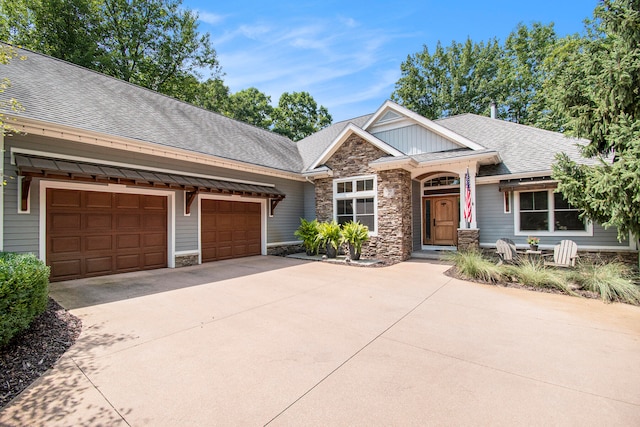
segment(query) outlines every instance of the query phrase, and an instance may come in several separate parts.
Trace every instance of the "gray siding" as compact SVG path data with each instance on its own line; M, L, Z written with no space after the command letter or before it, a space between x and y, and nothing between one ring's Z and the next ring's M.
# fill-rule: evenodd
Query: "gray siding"
M18 214L18 183L17 174L14 166L10 165L10 156L8 148L4 153L5 165L5 173L7 185L2 188L4 195L4 241L3 250L10 252L31 252L39 256L39 195L37 182L33 183L30 190L31 198L30 214Z
M462 148L460 146L418 125L412 125L406 127L385 131L372 133L378 138L392 146L405 154L410 155L424 153L446 151Z
M316 218L315 193L315 185L308 182L304 184L304 218L307 220L312 220Z
M421 187L420 182L416 181L412 181L412 210L413 214L412 221L412 234L413 246L414 250L421 250L422 246L422 242L421 237L422 233L421 226L422 228L421 207Z
M185 217L185 195L184 191L175 191L175 225L176 229L175 248L176 252L189 251L198 251L198 218L199 216L197 200L194 200L191 206L190 215Z
M293 234L299 223L299 218L305 216L305 182L255 174L175 160L161 158L130 152L90 146L78 143L32 135L5 138L5 173L7 177L7 184L4 188L4 251L32 252L38 254L39 244L39 187L37 179L31 186L30 197L30 214L17 214L17 171L10 163L10 150L14 147L80 157L93 158L97 161L110 161L150 167L208 175L231 179L238 179L274 185L286 194L286 198L276 207L275 216L267 219L267 243L273 243L296 240ZM197 251L198 231L198 219L197 204L192 205L191 216L184 216L184 196L182 191L176 191L175 232L175 251Z
M304 197L304 182L294 181L276 178L270 178L270 182L276 185L277 188L286 194L286 198L277 205L273 217L268 218L267 225L267 243L275 243L299 240L294 235L295 230L299 227L300 219L305 214Z
M494 245L499 238L509 238L519 245L526 245L526 236L515 236L514 229L513 199L511 208L512 212L508 214L504 213L503 193L499 192L497 183L488 185L478 185L476 199L477 220L480 231L480 243L484 245ZM614 227L606 230L598 224L593 225L593 236L540 236L540 245L554 245L563 239L569 239L575 241L579 247L629 247L628 238L621 242L617 241L617 231Z

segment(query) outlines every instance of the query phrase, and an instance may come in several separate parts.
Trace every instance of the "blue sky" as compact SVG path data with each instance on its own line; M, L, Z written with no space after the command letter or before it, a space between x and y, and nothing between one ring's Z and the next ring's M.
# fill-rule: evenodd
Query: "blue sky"
M400 75L400 64L411 54L421 51L424 44L432 51L439 39L445 47L453 40L464 42L468 36L477 43L495 37L502 42L519 23L530 24L534 22L553 23L559 36L583 31L583 19L591 17L598 0L542 0L521 2L512 0L404 1L351 1L347 0L251 1L240 0L221 2L198 0L184 0L183 6L199 11L200 17L200 31L209 32L225 76L224 80L233 93L253 86L271 97L275 105L283 92L308 91L318 103L327 107L335 122L374 112L391 94Z

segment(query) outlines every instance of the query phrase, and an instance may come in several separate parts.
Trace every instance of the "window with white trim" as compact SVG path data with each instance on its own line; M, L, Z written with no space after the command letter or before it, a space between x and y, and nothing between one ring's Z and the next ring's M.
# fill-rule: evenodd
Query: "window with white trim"
M516 212L519 227L515 231L527 232L572 233L583 233L589 231L589 224L579 218L580 210L574 207L566 201L561 193L556 193L552 190L543 190L539 191L517 192L518 208Z
M356 177L334 181L334 209L336 221L340 224L344 224L351 221L355 222L359 222L368 227L370 232L375 232L376 229L377 199L376 191L377 183L375 176L367 176L363 177Z

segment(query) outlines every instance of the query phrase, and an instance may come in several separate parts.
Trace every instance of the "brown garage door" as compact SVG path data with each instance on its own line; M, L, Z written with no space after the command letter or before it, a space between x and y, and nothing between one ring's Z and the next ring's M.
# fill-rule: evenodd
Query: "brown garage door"
M257 203L216 200L205 200L201 204L201 235L202 257L203 262L234 258L261 254L261 205Z
M47 262L51 269L51 280L63 280L166 267L167 263L167 197L157 196L56 189L47 189Z

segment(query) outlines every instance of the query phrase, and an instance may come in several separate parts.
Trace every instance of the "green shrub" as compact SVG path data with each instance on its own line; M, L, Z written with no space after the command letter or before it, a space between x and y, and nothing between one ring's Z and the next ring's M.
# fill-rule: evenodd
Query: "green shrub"
M320 243L317 237L319 233L319 229L318 228L319 224L317 220L308 221L304 218L300 218L301 223L297 230L294 233L294 235L301 239L306 250L309 255L313 254L317 254Z
M634 275L629 267L619 262L580 262L575 271L571 272L570 277L579 285L585 289L599 294L604 302L619 301L637 305L640 305L640 287L634 283Z
M518 282L522 284L540 288L549 288L561 290L569 294L575 295L575 293L569 286L567 276L561 271L545 267L542 261L536 260L532 260L524 258L518 265L506 266L505 269L509 275L515 277Z
M461 251L459 252L455 252L450 255L450 259L456 266L459 273L465 277L493 283L499 281L503 278L503 272L501 268L491 261L484 258L479 251Z
M359 222L350 221L342 226L342 238L343 242L347 243L353 247L357 253L361 253L363 244L369 239L369 230L367 226Z
M16 335L29 327L34 318L44 311L48 302L48 290L49 268L32 254L1 253L0 258L0 347L4 346Z
M342 240L342 235L340 225L334 220L328 222L323 222L318 225L318 233L317 240L321 246L328 245L335 250L337 250Z

